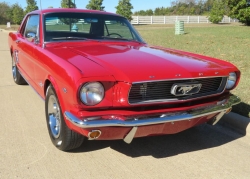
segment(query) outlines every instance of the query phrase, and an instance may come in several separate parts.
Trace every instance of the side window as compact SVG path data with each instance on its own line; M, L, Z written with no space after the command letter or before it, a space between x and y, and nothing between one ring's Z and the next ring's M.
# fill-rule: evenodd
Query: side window
M33 40L39 36L38 33L39 17L39 15L31 15L28 20L26 26L26 28L25 28L23 36L28 40L31 41L35 41Z

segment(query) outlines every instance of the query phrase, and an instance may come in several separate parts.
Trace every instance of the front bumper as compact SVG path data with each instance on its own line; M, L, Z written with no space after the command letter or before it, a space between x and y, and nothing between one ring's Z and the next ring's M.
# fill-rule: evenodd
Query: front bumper
M214 126L221 118L221 117L231 109L233 105L240 103L240 99L234 95L230 95L228 98L221 101L219 101L215 104L203 107L195 108L188 111L166 113L162 114L157 114L149 116L135 116L128 118L125 120L116 119L114 115L111 119L104 119L96 117L92 120L88 118L84 119L80 119L71 113L66 110L64 114L66 119L71 122L75 126L82 128L89 128L112 127L132 127L131 131L128 133L124 139L125 142L130 143L134 137L138 127L165 123L169 123L179 121L191 120L197 118L211 115L212 114L217 114L214 121L212 123Z

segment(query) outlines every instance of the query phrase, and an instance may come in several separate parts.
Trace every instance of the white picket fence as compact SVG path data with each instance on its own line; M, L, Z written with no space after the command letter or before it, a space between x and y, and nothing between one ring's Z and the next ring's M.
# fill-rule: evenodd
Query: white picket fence
M133 20L130 22L133 24L173 24L177 21L184 21L184 23L211 23L208 19L208 17L206 16L132 16ZM222 19L221 23L227 23L238 22L238 20L237 19L233 19L227 16L224 16L223 21Z

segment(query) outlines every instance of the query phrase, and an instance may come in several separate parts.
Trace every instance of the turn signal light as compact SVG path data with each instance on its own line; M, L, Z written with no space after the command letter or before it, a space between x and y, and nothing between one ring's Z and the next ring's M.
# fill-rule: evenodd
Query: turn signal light
M99 130L92 130L92 131L88 133L88 136L90 140L94 140L100 137L101 133L101 131Z
M229 114L227 113L231 112L232 108L231 108L227 109L228 110L224 113Z

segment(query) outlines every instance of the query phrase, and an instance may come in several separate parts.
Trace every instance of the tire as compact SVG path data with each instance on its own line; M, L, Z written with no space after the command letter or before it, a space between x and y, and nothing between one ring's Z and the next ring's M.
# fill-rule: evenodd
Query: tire
M77 148L81 146L85 138L84 136L77 133L69 129L66 124L64 119L58 99L55 91L52 85L49 85L47 89L45 101L45 112L46 116L47 126L51 141L58 149L64 151L68 151Z
M23 85L27 84L27 83L20 73L17 66L16 67L16 63L13 53L12 55L12 73L14 82L19 85Z

